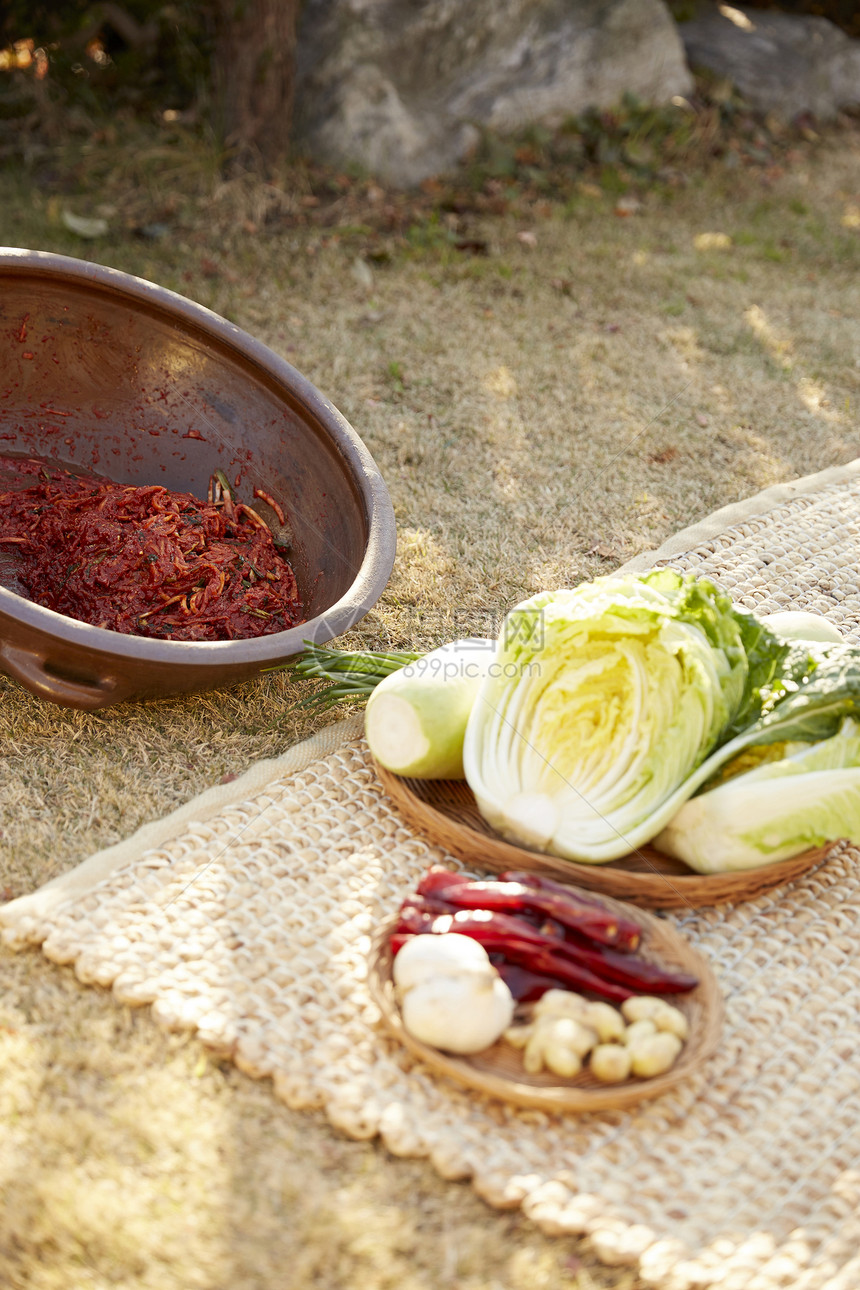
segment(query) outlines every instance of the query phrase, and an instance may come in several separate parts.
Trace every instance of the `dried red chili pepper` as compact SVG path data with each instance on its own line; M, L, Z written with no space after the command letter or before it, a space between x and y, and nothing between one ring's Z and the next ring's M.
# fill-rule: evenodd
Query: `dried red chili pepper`
M564 938L566 953L584 966L588 967L605 979L627 985L635 992L667 994L684 993L695 988L699 980L691 974L671 970L637 956L621 954L611 948L590 946L577 939Z
M698 982L694 976L660 966L633 954L621 954L604 946L589 945L560 936L550 924L539 927L514 914L476 909L445 913L446 903L438 898L412 897L402 903L395 934L419 934L455 931L478 940L488 951L503 955L506 960L526 967L535 972L550 975L568 988L588 990L609 999L628 997L632 993L683 993L695 988Z
M579 902L606 908L605 904L598 896L579 890L573 894L570 887L547 876L530 871L503 871L498 876L498 880L518 882L530 887L562 896L569 896L574 895Z
M458 882L446 888L433 879L433 896L461 909L484 909L499 913L516 914L528 912L542 915L598 943L632 951L639 947L642 931L633 920L622 918L604 906L593 902L582 902L575 893L559 894L553 891L543 891L516 881L488 881Z
M431 866L418 882L416 890L419 895L428 896L447 887L462 885L468 885L472 880L460 873L446 869L440 866Z
M510 990L513 997L518 1003L534 1003L550 990L562 987L562 983L557 977L537 973L521 965L509 963L501 956L492 955L493 965Z
M565 988L592 993L612 1002L623 1002L633 991L602 980L589 970L556 953L553 944L533 928L508 916L487 911L459 911L453 914L437 915L410 906L401 912L394 934L441 934L452 932L468 936L482 944L487 951L502 953L509 962L524 966L537 973L551 976Z

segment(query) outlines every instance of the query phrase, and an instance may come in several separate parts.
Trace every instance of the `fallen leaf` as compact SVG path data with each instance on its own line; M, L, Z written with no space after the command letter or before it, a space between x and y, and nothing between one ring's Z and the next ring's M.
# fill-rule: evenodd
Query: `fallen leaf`
M497 397L504 399L513 398L518 394L518 386L515 377L507 366L501 366L485 374L483 382L484 388Z
M90 218L78 216L66 210L62 210L60 218L64 226L75 235L84 239L93 239L103 236L109 232L109 222L103 218Z
M729 249L732 245L732 240L730 236L722 232L704 232L695 236L693 242L695 249L701 251Z
M358 257L353 261L352 268L352 274L357 283L368 291L372 290L374 283L373 274L371 268L363 258Z
M667 464L676 458L678 454L678 449L674 445L670 445L651 454L650 461L656 464Z
M489 247L487 241L480 239L460 239L454 242L455 248L462 252L467 252L478 255L489 255Z

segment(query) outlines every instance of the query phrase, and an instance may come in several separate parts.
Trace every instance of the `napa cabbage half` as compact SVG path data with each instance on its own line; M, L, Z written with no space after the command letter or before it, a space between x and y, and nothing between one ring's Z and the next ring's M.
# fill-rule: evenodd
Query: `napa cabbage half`
M860 844L860 727L849 717L836 735L816 743L800 745L787 756L759 764L688 800L656 838L656 847L702 873L752 869L786 859L826 842L844 838Z
M709 580L661 568L646 575L604 578L572 589L539 594L507 615L495 658L469 717L464 748L464 771L483 815L496 830L516 841L569 859L598 863L617 858L654 836L702 781L696 774L711 753L760 720L770 703L809 671L810 654L777 638L754 617L739 609Z

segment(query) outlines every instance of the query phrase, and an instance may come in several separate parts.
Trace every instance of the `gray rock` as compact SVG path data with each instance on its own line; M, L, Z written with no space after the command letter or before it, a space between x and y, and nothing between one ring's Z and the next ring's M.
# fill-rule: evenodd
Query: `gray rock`
M732 82L752 107L790 119L805 111L823 120L833 117L841 107L860 103L860 41L853 40L825 18L744 9L728 4L703 4L695 18L679 27L690 64L707 70Z
M482 126L506 133L534 123L556 124L589 106L609 107L627 91L648 102L662 102L689 90L691 82L677 30L662 0L305 0L297 50L296 141L317 159L336 165L356 164L385 180L407 186L454 167L476 143Z

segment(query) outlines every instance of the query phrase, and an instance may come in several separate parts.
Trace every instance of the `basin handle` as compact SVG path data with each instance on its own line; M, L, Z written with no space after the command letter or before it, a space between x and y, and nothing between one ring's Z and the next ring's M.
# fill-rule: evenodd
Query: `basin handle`
M62 706L85 710L94 710L117 702L125 696L117 691L117 679L112 677L106 677L91 681L74 681L57 675L46 670L45 656L5 643L0 643L0 670L19 682L38 697Z

